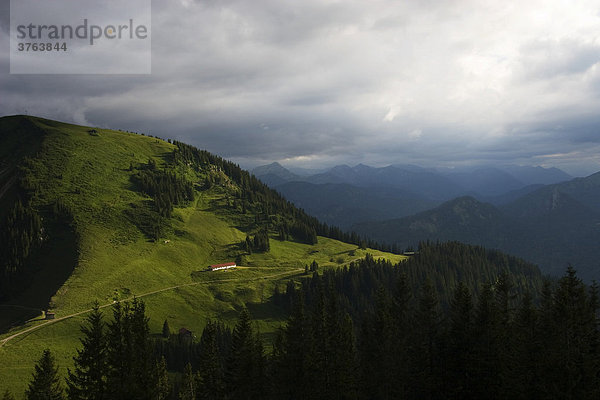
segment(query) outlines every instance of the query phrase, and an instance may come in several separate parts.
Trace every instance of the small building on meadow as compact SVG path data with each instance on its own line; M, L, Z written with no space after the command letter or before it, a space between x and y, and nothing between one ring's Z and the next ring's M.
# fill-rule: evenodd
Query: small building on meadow
M179 334L181 338L192 338L193 335L191 331L184 327L183 327L179 329Z
M210 270L213 271L225 269L234 268L237 266L235 262L231 262L227 263L211 265L209 267Z
M46 311L45 314L45 319L47 320L51 320L55 319L55 314L54 312Z

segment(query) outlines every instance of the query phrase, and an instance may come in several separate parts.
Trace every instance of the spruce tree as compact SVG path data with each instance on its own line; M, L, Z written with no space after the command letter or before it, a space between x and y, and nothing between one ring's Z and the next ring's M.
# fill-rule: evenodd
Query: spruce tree
M132 355L131 353L131 369L132 377L135 381L133 388L133 393L135 393L135 398L142 399L148 399L152 397L153 389L152 372L154 367L155 361L152 356L152 350L150 344L150 339L149 320L145 313L145 303L134 297L132 303L131 312L128 317L130 322Z
M98 400L106 398L107 351L105 334L104 330L105 326L103 319L103 315L99 310L97 302L93 310L86 319L86 325L81 325L81 331L84 336L80 340L83 347L79 350L74 358L74 365L75 367L73 371L68 370L67 385L67 393L69 399L78 400Z
M145 304L135 298L132 303L126 303L122 306L118 301L113 307L113 321L108 324L107 339L108 352L107 356L108 362L107 385L110 399L148 399L152 397L153 384L152 380L153 360L150 346L148 320L145 314Z
M475 323L474 330L473 358L472 362L473 370L473 387L474 396L479 397L484 396L490 398L497 398L500 391L500 366L498 352L498 348L501 344L498 341L498 325L500 320L498 310L494 296L494 289L491 284L486 283L479 294L474 319Z
M161 357L160 361L156 361L154 373L154 394L152 397L153 400L167 400L171 393L171 386L169 382L169 378L165 358Z
M570 265L565 275L559 281L554 296L553 319L556 323L555 328L556 347L554 352L553 369L555 379L553 383L557 394L566 399L584 398L586 391L593 387L597 387L598 371L592 367L597 366L598 352L596 346L597 325L596 321L595 308L590 301L583 282L577 277L574 269Z
M264 381L263 359L261 354L262 346L258 347L258 340L252 328L250 317L248 310L244 307L241 312L237 323L233 330L230 354L227 361L226 370L226 381L228 385L229 399L259 399L264 397L264 388L259 384Z
M449 317L449 329L447 341L447 371L448 381L452 383L452 389L450 389L450 396L454 398L466 398L471 389L470 375L470 359L473 336L473 305L471 295L467 287L463 282L459 282L455 290L453 299L450 304Z
M35 367L31 382L30 382L25 394L27 400L60 400L64 399L63 390L60 379L58 375L58 367L55 362L55 360L49 349L46 349Z
M304 307L304 299L303 292L294 290L293 285L288 285L288 294L292 296L292 309L285 326L280 333L274 349L274 372L276 375L275 381L277 388L276 396L287 398L308 398L308 392L310 383L309 378L309 359L308 352L310 348L310 334Z
M225 392L224 371L219 349L218 336L218 326L216 322L209 321L203 331L200 342L200 350L198 360L199 369L198 374L199 381L198 388L198 399L220 399L224 398Z
M439 335L439 326L440 318L438 308L439 306L437 296L431 281L428 277L422 286L418 306L415 317L415 326L413 339L414 343L412 358L413 368L414 373L413 376L414 388L416 396L425 399L431 399L436 397L438 380L436 379L437 365L436 349Z
M510 387L514 389L514 394L513 398L530 399L541 398L543 391L540 365L542 359L541 355L548 350L541 347L540 336L544 335L539 328L539 312L534 306L530 295L527 292L523 297L515 317L513 345L515 353L517 356L510 369L511 373Z
M179 393L179 400L196 400L196 377L193 372L192 367L190 363L188 363L185 368L183 376L183 381L182 381Z
M130 357L128 353L127 344L124 337L128 334L126 323L127 314L129 309L127 304L123 305L117 301L113 306L113 321L108 324L107 335L107 362L108 366L107 377L107 389L109 398L117 400L122 399L127 400L128 387L130 383L129 361Z
M163 338L169 338L171 331L167 319L165 319L162 329L162 334Z

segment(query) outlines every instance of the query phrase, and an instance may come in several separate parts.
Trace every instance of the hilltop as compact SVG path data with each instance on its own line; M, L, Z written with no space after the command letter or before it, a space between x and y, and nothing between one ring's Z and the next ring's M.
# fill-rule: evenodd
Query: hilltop
M176 329L183 327L199 334L209 318L232 322L244 304L249 308L266 336L282 323L283 311L266 301L278 285L284 286L289 277L304 274L304 266L315 261L323 268L336 268L362 258L368 253L397 262L404 257L358 246L358 239L326 226L299 210L235 164L182 143L126 132L67 124L28 116L0 118L0 155L4 161L0 169L1 218L15 223L3 225L2 317L0 322L5 333L0 340L43 323L41 311L50 308L59 318L90 309L96 301L102 305L155 292L145 297L152 331L159 331L165 319ZM31 367L43 348L48 347L58 354L60 365L69 366L77 343L80 315L27 333L4 343L0 350L0 381L9 383L9 387L22 387L29 377ZM240 266L234 270L205 273L208 265L234 261ZM262 249L266 234L269 251Z

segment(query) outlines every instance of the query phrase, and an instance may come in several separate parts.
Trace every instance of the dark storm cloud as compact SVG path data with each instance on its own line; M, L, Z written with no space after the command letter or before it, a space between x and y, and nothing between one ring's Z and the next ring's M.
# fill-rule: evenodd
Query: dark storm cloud
M0 53L0 108L3 114L28 113L74 122L137 131L185 141L249 165L277 160L303 167L362 162L377 165L412 162L427 165L495 162L567 166L571 171L599 169L598 148L600 119L595 116L600 108L600 6L594 2L569 5L558 2L455 2L278 0L153 1L152 42L152 76L24 76L8 74L8 51ZM8 49L7 23L0 18L0 46Z

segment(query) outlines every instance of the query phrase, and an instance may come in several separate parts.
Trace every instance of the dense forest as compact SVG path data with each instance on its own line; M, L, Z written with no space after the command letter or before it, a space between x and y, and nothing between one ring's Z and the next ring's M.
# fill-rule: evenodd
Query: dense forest
M24 204L19 199L7 214L2 222L0 230L0 260L1 265L0 288L0 300L9 296L22 281L25 261L31 252L41 245L44 233L42 227L42 221L40 215L28 204Z
M361 246L387 251L399 252L397 248L359 237L355 232L347 233L338 228L320 222L296 207L277 192L267 186L253 175L231 162L190 145L177 141L172 142L178 147L173 156L173 162L194 167L198 171L213 171L206 177L205 188L224 183L223 175L234 183L240 189L233 191L236 198L233 202L233 206L243 213L250 213L255 215L255 228L260 229L265 225L279 234L280 238L286 240L290 238L309 244L317 244L317 236L322 236Z
M194 199L194 190L193 185L190 181L179 175L171 168L159 169L155 160L150 158L147 163L136 167L132 163L128 169L135 172L131 177L138 190L153 198L147 208L134 207L126 212L130 219L145 235L154 240L158 240L163 236L170 225L169 220L172 216L174 206L182 206Z
M586 287L571 266L557 282L546 281L538 292L515 281L509 269L520 261L496 253L461 245L440 244L423 246L413 260L397 266L368 258L344 269L319 271L316 263L310 266L313 274L287 284L285 291L272 297L272 301L287 309L289 316L271 345L266 346L247 309L241 309L237 324L231 329L218 322L209 320L198 341L188 332L172 333L166 320L161 333L150 334L143 302L115 303L108 323L98 308L91 313L82 327L81 347L74 359L75 366L63 383L58 377L56 363L49 352L45 352L36 366L26 395L28 399L46 398L93 399L255 399L272 398L303 399L424 399L505 399L574 399L597 398L600 394L600 335L597 316L599 305L597 285ZM410 268L436 268L444 252L454 252L446 264L468 259L509 268L484 284L460 278L451 286L439 291L435 272L422 279L413 277ZM440 265L438 269L443 275L450 265Z

